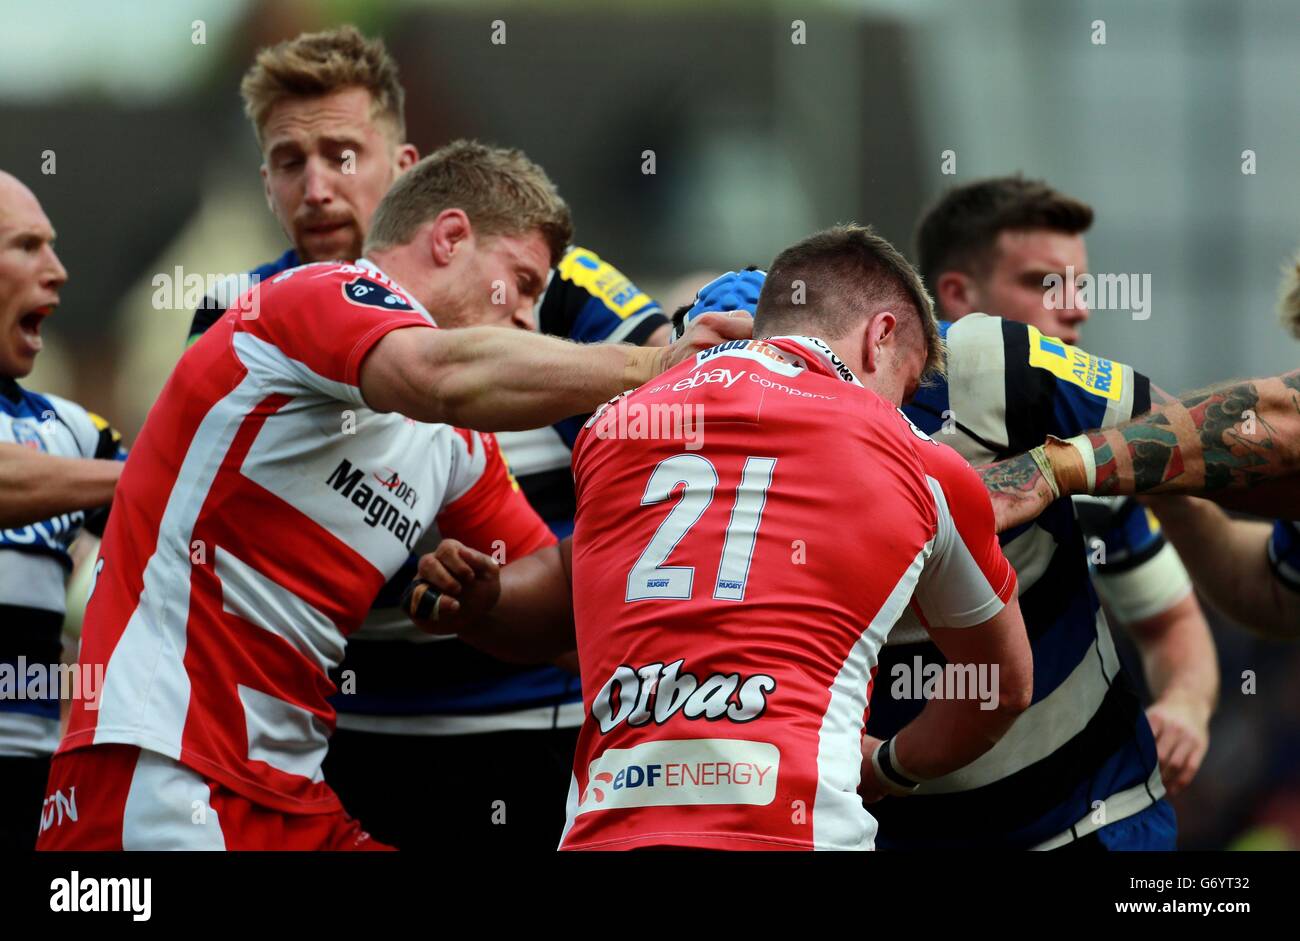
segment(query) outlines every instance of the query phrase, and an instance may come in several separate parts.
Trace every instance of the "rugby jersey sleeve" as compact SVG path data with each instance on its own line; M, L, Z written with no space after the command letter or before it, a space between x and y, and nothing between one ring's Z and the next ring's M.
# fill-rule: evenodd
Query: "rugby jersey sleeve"
M255 288L259 293L251 304L256 316L234 320L236 354L275 390L290 393L309 391L360 406L366 406L359 387L361 362L379 340L393 330L408 327L433 327L432 321L418 311L414 302L380 273L355 265L311 265L292 269Z
M918 447L935 502L937 521L933 550L922 571L915 595L915 608L926 626L961 628L979 625L999 613L1016 591L1016 575L998 543L991 501L979 477L956 450L931 442Z
M1185 598L1192 590L1190 577L1174 549L1165 539L1156 516L1131 497L1113 498L1073 497L1077 517L1086 541L1086 549L1095 588L1120 623L1133 624L1162 613Z
M82 457L125 462L127 455L121 434L102 417L71 401L52 395L45 396L54 407L58 416L73 433ZM85 513L83 528L96 537L102 537L107 524L111 504L89 509Z
M455 435L452 444L456 451L451 483L446 500L436 519L440 533L505 562L521 557L557 541L540 516L532 509L511 473L494 435L454 428Z
M1150 380L1128 365L1100 357L1049 336L1030 325L1003 319L1000 323L1005 366L1006 426L1009 452L1016 453L1041 444L1048 434L1063 438L1101 427L1111 427L1151 409Z
M623 342L641 344L657 329L668 322L659 304L615 267L588 249L573 246L562 258L547 286L539 311L539 328L542 332L583 342Z

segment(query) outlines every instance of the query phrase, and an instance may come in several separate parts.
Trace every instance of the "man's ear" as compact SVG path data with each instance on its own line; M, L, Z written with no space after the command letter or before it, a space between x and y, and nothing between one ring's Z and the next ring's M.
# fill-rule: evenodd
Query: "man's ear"
M413 144L407 143L397 147L395 157L395 165L399 176L420 160L418 150Z
M935 301L941 315L949 319L954 320L980 309L982 302L978 286L972 277L962 272L949 270L940 274L934 286Z
M264 195L269 210L274 214L274 207L272 201L269 179L269 171L266 163L264 161L259 168L260 175L263 183Z
M444 266L451 264L457 251L462 250L462 244L474 237L469 219L463 210L452 208L443 210L430 225L429 239L431 256L437 265Z
M897 317L890 311L881 311L871 316L863 338L864 345L862 359L867 373L874 373L882 367L884 354L883 347L892 342L897 326Z

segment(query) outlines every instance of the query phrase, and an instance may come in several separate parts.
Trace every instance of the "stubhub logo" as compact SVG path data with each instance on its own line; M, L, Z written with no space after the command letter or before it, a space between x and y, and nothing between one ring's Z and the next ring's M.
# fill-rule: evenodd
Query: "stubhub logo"
M587 785L580 797L578 814L596 810L639 807L714 804L767 805L775 798L780 749L769 743L727 739L657 740L626 749L608 749L590 764Z

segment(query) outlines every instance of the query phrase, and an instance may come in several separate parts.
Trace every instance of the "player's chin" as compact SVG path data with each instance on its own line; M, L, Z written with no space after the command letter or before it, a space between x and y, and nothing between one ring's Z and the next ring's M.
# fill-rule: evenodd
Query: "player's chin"
M18 332L18 328L15 324L0 340L0 376L18 379L25 378L35 366L36 354L21 337L16 338L12 335Z
M351 261L359 257L361 249L361 242L358 231L350 224L326 230L308 231L299 232L294 244L301 260L305 263L325 262L338 260Z

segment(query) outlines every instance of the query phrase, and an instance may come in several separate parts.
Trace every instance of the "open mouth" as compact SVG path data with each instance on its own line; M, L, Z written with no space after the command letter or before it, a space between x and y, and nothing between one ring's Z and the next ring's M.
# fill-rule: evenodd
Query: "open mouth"
M29 312L20 317L18 321L19 330L24 340L32 350L37 352L42 349L43 343L40 333L41 322L53 311L52 305L47 305Z

